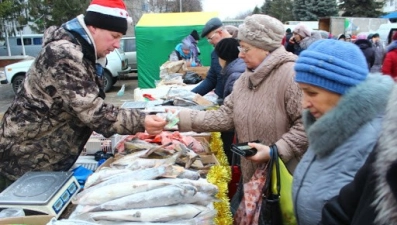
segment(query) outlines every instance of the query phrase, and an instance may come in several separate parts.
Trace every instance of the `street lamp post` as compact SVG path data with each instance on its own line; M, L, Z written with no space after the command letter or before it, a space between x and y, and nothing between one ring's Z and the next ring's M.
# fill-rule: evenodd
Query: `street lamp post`
M180 12L182 12L182 0L178 1L180 2Z

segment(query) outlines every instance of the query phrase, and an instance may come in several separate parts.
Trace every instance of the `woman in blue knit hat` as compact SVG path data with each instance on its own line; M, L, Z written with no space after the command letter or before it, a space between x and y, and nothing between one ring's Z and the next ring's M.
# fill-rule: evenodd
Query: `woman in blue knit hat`
M381 125L387 102L393 86L393 80L389 77L378 74L369 74L366 60L360 49L355 44L333 40L322 40L315 43L300 55L295 66L296 74L296 80L303 91L303 120L309 143L309 148L298 165L294 174L293 195L295 212L298 223L304 225L316 225L320 221L322 207L328 200L338 194L342 187L353 180L354 175L364 163L369 153L374 149L381 130Z
M328 39L315 42L300 54L295 66L296 75L295 80L299 85L303 93L302 105L304 109L302 117L309 143L309 147L294 172L293 191L294 208L297 221L299 225L317 225L320 221L322 208L327 201L338 194L340 189L352 180L358 170L364 163L370 152L374 149L381 130L381 125L387 102L393 86L393 81L390 77L377 74L370 74L364 55L358 47L351 43ZM262 150L257 148L259 152L256 157L260 157Z

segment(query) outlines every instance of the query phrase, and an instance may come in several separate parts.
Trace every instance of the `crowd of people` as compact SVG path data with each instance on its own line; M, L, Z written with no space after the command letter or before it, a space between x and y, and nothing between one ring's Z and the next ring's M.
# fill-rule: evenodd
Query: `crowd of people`
M254 198L263 193L248 186L256 169L265 167L270 157L270 145L276 145L281 158L295 179L291 190L297 223L301 225L330 224L392 224L397 222L393 213L388 213L387 207L396 202L397 187L391 178L397 167L397 153L391 152L394 145L392 130L394 125L384 126L394 119L391 108L396 107L392 100L397 93L393 92L395 67L397 52L397 34L393 35L393 42L384 48L377 33L368 37L343 34L336 38L331 38L318 31L312 31L303 24L299 24L292 30L284 30L283 24L275 18L265 15L253 15L245 18L244 23L239 26L236 40L226 34L216 33L225 30L218 18L211 19L205 26L202 35L216 48L212 54L212 63L220 63L222 72L217 73L218 79L212 81L220 82L224 89L232 87L232 92L220 96L224 100L219 109L208 111L182 110L179 114L180 121L178 125L180 131L224 131L234 130L238 142L247 142L259 151L253 156L241 158L242 186L244 197ZM237 205L232 205L234 216L234 224L261 224L255 206L242 204L237 201ZM235 70L232 84L225 82L229 75L223 71L229 63L241 60L245 63L245 71ZM228 56L235 55L228 62L225 55L226 46L239 49L238 59L236 59L236 49L227 49ZM216 89L220 83L213 83L207 90ZM391 156L380 160L376 155ZM382 202L383 206L375 206L378 201ZM225 148L225 153L230 154L230 150ZM371 167L380 168L372 172ZM381 216L387 213L387 220ZM389 167L383 166L387 160ZM382 178L373 179L376 175ZM261 143L254 143L257 139ZM255 188L261 190L261 186Z
M347 34L339 35L338 40L326 38L320 32L310 30L303 24L299 24L292 30L285 30L281 21L268 15L256 14L246 17L240 27L224 26L219 18L211 18L200 33L214 48L211 54L211 64L206 79L191 91L203 95L214 90L221 100L217 109L206 111L184 109L179 112L178 131L221 131L225 152L231 161L230 145L234 139L238 142L246 142L258 150L255 155L241 158L242 186L244 197L261 199L261 188L253 189L249 182L257 169L266 167L270 159L270 146L275 145L281 158L294 178L292 192L296 222L301 225L330 224L397 224L397 183L393 177L397 171L396 130L397 91L394 81L397 75L397 33L392 36L392 43L384 49L376 33L370 39L358 36L352 44L352 37ZM73 165L93 131L108 137L114 134L132 134L142 131L155 135L163 131L167 122L161 117L146 114L137 109L119 108L104 102L105 95L102 81L104 57L112 50L120 47L120 39L126 31L131 19L122 0L103 1L93 0L85 13L57 27L50 27L45 32L42 50L29 71L13 102L2 119L0 130L0 191L28 171L68 171ZM173 57L185 57L190 60L192 66L199 65L198 32L194 30L176 46ZM234 224L262 224L251 205L232 205L238 210L234 217Z

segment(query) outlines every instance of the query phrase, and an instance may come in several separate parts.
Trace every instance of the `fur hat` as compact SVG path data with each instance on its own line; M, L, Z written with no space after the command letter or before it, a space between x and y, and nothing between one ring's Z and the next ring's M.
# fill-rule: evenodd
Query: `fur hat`
M197 31L198 30L194 30L189 34L197 41L201 40L200 39L199 35Z
M285 34L284 25L277 19L267 15L259 14L254 14L254 15L246 17L243 24L239 25L238 39L258 48L271 52L280 47L283 38Z
M348 89L355 86L366 79L369 72L366 60L362 52L357 45L351 43L328 39L323 39L315 42L307 49L300 54L295 66L296 76L295 78L296 82L310 84L342 95L345 94Z
M238 48L239 44L238 40L237 40L234 38L224 38L217 44L215 48L215 52L217 53L218 57L226 61L227 62L231 62L236 59L238 58L239 52Z
M311 36L311 32L310 28L305 25L306 24L300 23L298 24L294 27L293 33L299 34L302 38L309 37Z
M237 38L238 32L238 28L235 26L231 25L228 25L224 26L224 27L230 35L232 35L233 38Z
M212 18L205 24L205 25L202 31L201 36L201 37L205 37L207 35L212 31L218 28L223 26L223 25L220 19L216 17Z
M99 28L107 30L121 33L125 35L129 25L132 24L132 18L129 16L124 3L123 0L93 0L87 9L84 19L86 25L90 25Z
M371 38L371 34L367 34L369 35L367 37L366 33L359 33L358 35L357 33L356 40L367 40L367 38L370 39Z

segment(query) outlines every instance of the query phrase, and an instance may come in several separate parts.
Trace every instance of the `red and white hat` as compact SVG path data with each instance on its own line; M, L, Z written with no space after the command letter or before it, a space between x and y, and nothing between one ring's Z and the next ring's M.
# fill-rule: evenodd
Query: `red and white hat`
M132 18L129 16L124 3L123 0L93 0L87 9L84 19L86 25L90 25L96 27L125 34L127 30L129 25L132 24Z

